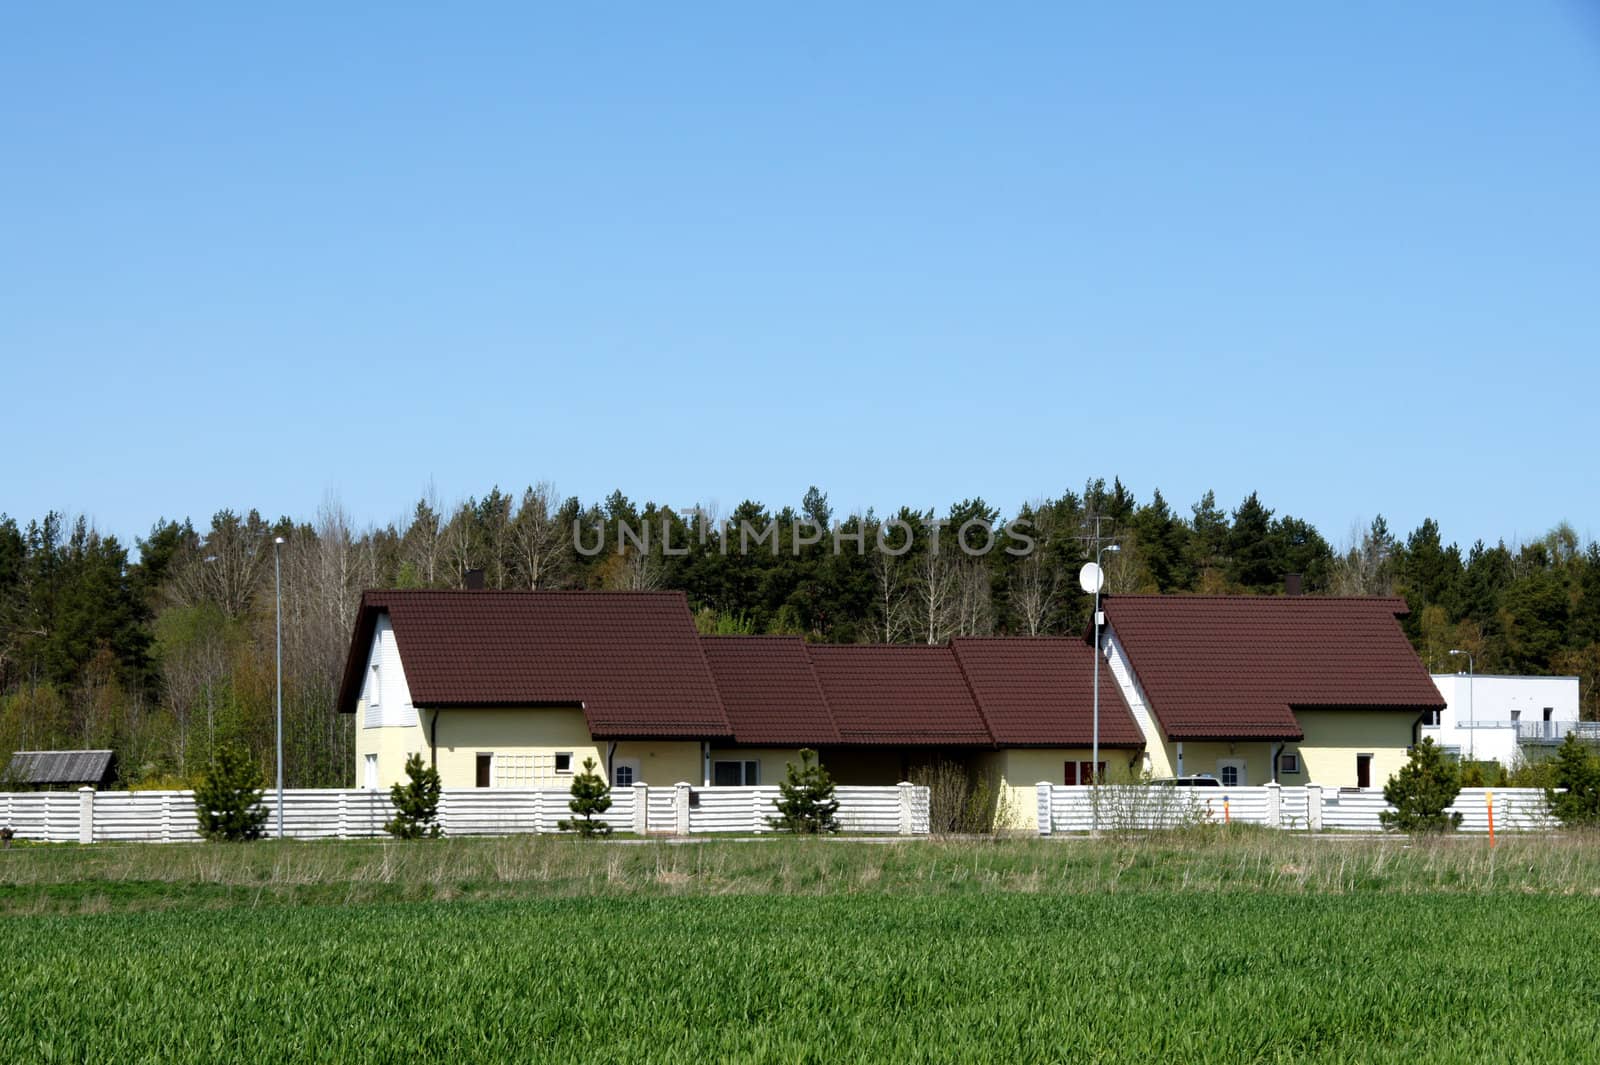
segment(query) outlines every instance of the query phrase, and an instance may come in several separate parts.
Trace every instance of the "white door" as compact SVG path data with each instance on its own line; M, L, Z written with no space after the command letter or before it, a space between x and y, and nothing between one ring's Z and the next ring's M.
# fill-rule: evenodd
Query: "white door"
M378 757L376 753L365 754L364 767L364 788L375 791L378 787Z
M1247 780L1246 765L1246 760L1237 758L1222 758L1217 761L1217 776L1224 787L1235 787L1244 786Z
M640 773L640 762L636 759L614 759L612 769L612 787L631 787L641 782Z

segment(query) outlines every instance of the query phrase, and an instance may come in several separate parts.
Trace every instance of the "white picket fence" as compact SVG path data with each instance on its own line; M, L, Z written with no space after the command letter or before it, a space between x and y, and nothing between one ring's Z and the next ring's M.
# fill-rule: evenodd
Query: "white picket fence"
M199 840L192 791L97 792L85 787L75 792L0 793L0 826L10 826L18 838L54 842L146 841L178 842ZM618 831L649 835L769 832L779 794L778 787L701 788L682 783L669 787L638 786L613 789L611 807L601 818ZM481 836L558 833L560 821L572 817L568 788L443 789L438 818L446 836ZM380 837L395 811L386 792L363 789L289 789L284 792L284 835L299 839ZM882 787L838 787L839 819L845 832L891 835L928 834L928 788L902 784ZM277 799L270 790L263 797L269 835L276 831Z
M1037 814L1040 835L1090 831L1097 825L1104 830L1173 828L1202 822L1252 824L1288 830L1321 830L1382 831L1380 814L1388 808L1381 789L1264 786L1225 788L1183 788L1110 785L1097 789L1086 786L1059 786L1041 782L1037 787ZM1464 788L1450 809L1462 814L1461 832L1487 833L1489 826L1489 801L1492 805L1495 832L1547 831L1560 826L1548 813L1544 790L1536 788Z

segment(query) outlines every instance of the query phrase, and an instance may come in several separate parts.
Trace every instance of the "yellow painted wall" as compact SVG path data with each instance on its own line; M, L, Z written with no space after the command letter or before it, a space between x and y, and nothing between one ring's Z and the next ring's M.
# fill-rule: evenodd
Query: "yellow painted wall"
M1356 755L1363 752L1373 754L1371 782L1373 787L1382 787L1409 758L1407 749L1413 741L1413 726L1419 716L1415 711L1328 710L1324 711L1295 711L1305 737L1300 743L1287 745L1286 752L1300 754L1302 766L1301 774L1281 776L1279 782L1287 786L1315 783L1328 787L1356 787Z
M425 760L429 757L429 729L437 712L437 765L444 788L475 787L477 754L496 754L495 785L548 786L564 783L571 777L552 773L554 754L571 752L573 771L579 771L586 757L605 767L607 742L592 740L581 708L517 708L418 710L419 724L411 727L361 728L362 708L358 704L356 736L356 784L365 785L365 755L378 753L379 787L385 789L404 778L404 763L410 752L421 752ZM642 781L660 786L685 781L697 784L702 780L700 745L698 741L618 741L614 756L638 761Z
M761 786L775 786L785 779L788 763L799 765L801 761L798 747L786 748L738 748L713 746L712 761L755 760L759 762L758 779Z
M1219 759L1242 759L1246 762L1243 786L1260 786L1271 782L1271 764L1272 744L1266 741L1242 740L1231 743L1185 741L1183 745L1183 776L1202 774L1220 777ZM1176 774L1176 744L1172 743L1172 763Z
M977 767L980 772L997 773L1005 805L1003 827L1018 830L1037 830L1037 784L1042 781L1059 786L1066 781L1066 762L1087 762L1091 760L1091 748L1010 748L980 756ZM1107 782L1123 782L1137 776L1143 769L1142 751L1101 747L1100 760L1105 763Z

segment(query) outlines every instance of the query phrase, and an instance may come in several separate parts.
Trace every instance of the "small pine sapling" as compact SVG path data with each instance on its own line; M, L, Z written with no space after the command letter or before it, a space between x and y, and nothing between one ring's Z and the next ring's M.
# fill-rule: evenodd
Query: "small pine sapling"
M1545 790L1546 801L1551 814L1568 827L1600 826L1600 759L1570 731L1552 761L1554 786Z
M582 762L582 771L574 777L570 791L572 797L569 802L569 808L577 817L560 821L558 826L561 831L572 831L585 838L610 835L612 828L608 822L596 819L598 815L604 814L612 805L610 784L595 771L597 763L591 756Z
M1456 799L1462 787L1458 768L1446 758L1442 749L1429 736L1412 748L1410 759L1384 786L1384 798L1395 810L1381 812L1380 819L1385 828L1411 833L1450 831L1458 827L1463 819L1460 813L1448 813L1447 809Z
M213 762L195 783L194 796L199 832L207 840L237 842L254 840L261 837L268 812L261 802L263 795L261 774L258 767L246 751L234 745L224 745L217 750Z
M443 833L437 819L441 790L440 776L433 766L425 766L420 753L411 753L405 765L408 781L403 784L396 782L391 788L391 800L396 810L395 817L384 825L385 831L399 839L439 838Z
M779 783L780 797L776 804L780 816L767 819L773 829L800 834L836 833L841 830L836 815L840 804L834 797L834 786L831 777L816 759L816 751L801 749L801 764L787 763L785 780Z

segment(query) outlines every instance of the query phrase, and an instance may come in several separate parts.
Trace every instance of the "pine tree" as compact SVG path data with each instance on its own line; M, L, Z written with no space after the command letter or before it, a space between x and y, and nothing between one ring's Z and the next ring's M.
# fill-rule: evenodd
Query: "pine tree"
M1447 809L1455 800L1461 789L1460 775L1454 765L1445 758L1443 751L1430 736L1412 748L1410 760L1384 786L1384 799L1396 809L1379 815L1384 827L1410 833L1448 831L1458 827L1462 819L1461 813L1447 813Z
M1546 790L1546 798L1551 814L1567 826L1589 826L1600 824L1600 759L1570 731L1553 760L1555 787Z
M583 761L582 772L574 777L570 790L572 797L568 804L571 811L580 816L560 821L558 826L561 831L574 831L584 838L609 835L613 829L608 822L596 819L596 815L603 814L611 807L610 786L605 778L596 773L597 762L590 756Z
M395 817L384 825L385 831L399 839L439 838L443 830L437 820L437 811L441 793L441 782L437 770L431 766L425 766L420 753L414 752L409 756L405 766L408 782L404 784L396 782L391 788L391 800L396 810Z
M779 784L780 798L776 805L780 815L767 821L773 829L801 834L835 833L841 830L836 815L840 804L834 797L834 785L829 774L816 760L816 751L802 748L800 765L790 762L786 768L786 779Z
M260 770L244 749L231 745L224 745L217 750L213 763L195 784L194 797L200 834L208 840L237 842L260 839L268 811L261 804L263 794Z

